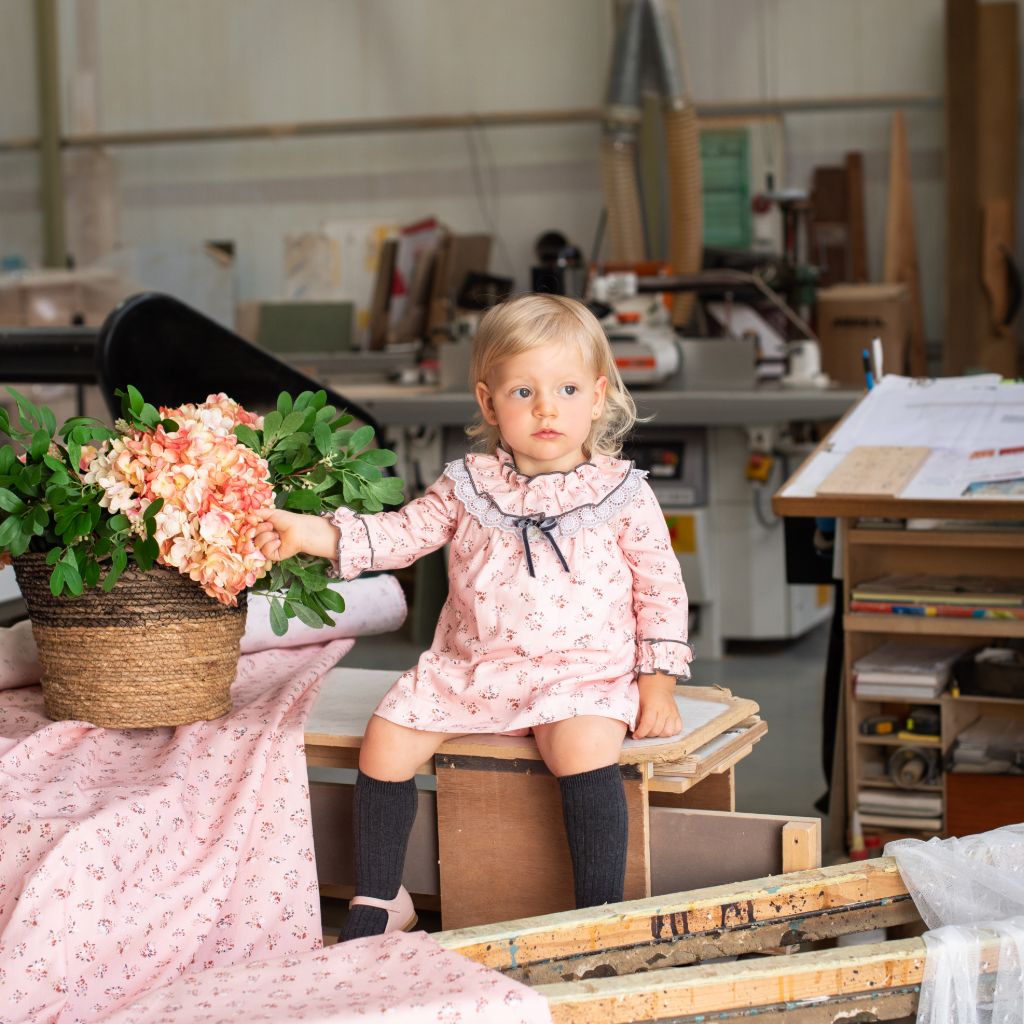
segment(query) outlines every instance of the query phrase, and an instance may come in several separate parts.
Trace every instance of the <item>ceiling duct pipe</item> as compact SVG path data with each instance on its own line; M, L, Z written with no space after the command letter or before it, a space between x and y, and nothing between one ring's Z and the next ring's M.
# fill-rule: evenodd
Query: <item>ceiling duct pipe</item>
M619 6L618 28L615 39L605 112L601 150L601 164L610 252L612 261L639 262L645 258L646 249L637 172L637 129L642 117L640 90L646 16L644 0L628 0Z

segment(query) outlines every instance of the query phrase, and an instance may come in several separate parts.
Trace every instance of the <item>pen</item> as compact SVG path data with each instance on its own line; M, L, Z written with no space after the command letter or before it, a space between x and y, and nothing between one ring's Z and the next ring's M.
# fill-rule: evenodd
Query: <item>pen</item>
M869 391L874 387L874 379L871 367L868 351L867 349L862 349L862 359L865 378L866 386Z
M874 367L874 377L877 382L881 382L883 378L883 355L882 342L880 337L875 337L872 342L872 351Z

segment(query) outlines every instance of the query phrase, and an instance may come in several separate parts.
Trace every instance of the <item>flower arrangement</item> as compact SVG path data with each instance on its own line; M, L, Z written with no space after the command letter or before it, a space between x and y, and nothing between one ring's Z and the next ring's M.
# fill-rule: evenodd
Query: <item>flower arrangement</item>
M352 417L328 404L324 391L279 396L276 409L260 417L220 393L199 404L155 408L132 386L120 393L123 414L112 429L92 418L73 417L58 429L53 411L8 388L17 405L14 417L0 407L0 431L12 440L0 448L0 562L28 552L46 552L52 594L80 595L87 586L111 590L131 559L143 572L162 564L192 578L203 591L224 604L236 605L238 593L250 588L271 593L270 618L275 634L283 634L293 616L311 627L332 623L331 613L344 610L343 598L328 586L329 561L302 555L271 564L253 543L256 530L267 510L277 507L317 514L343 506L370 513L402 501L402 482L381 472L396 462L394 452L370 446L375 432L368 425L349 430Z

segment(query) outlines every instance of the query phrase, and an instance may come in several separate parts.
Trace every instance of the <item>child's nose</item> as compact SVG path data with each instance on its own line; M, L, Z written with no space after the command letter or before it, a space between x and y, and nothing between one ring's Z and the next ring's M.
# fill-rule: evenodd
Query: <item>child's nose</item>
M550 416L554 414L556 406L551 396L538 394L535 402L534 409L535 415L542 417Z

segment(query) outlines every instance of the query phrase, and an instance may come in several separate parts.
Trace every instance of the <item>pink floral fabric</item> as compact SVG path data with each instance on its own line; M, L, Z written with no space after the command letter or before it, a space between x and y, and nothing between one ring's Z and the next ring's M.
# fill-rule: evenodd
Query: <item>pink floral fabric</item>
M186 973L314 950L321 946L319 903L303 746L303 724L321 678L353 645L349 639L322 646L269 651L241 658L233 690L234 710L224 718L174 729L106 730L75 721L49 722L38 686L11 690L0 699L0 1019L3 1023L97 1021L141 995Z
M518 731L579 715L597 715L621 720L634 727L638 708L637 673L657 671L688 678L687 597L664 517L643 472L622 460L599 456L569 472L527 477L518 473L509 454L500 451L497 456L471 455L446 467L443 477L400 511L367 516L341 510L332 517L340 531L339 573L350 578L367 569L391 569L408 565L424 554L449 543L449 594L431 647L383 698L375 713L391 721L414 728L458 733Z
M385 1019L392 1024L544 1024L551 1019L545 999L525 986L442 948L423 932L400 933L352 941L318 951L190 974L144 996L106 1019L106 1024L268 1024L289 1021L323 1024Z

